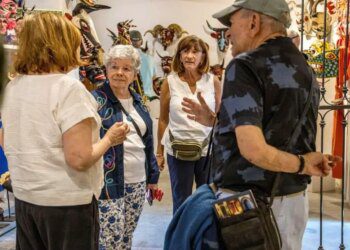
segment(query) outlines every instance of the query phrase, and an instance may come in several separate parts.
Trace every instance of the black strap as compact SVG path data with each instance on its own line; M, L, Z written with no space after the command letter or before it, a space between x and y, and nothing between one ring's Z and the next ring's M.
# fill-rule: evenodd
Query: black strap
M119 102L118 101L118 105L122 111L126 116L127 120L131 121L133 125L134 126L137 133L142 140L143 138L143 137L141 133L141 131L139 127L132 117L131 116L125 109L121 103Z
M311 69L309 68L310 73L312 77L310 88L307 100L302 113L294 129L290 138L286 144L287 144L286 150L289 151L293 145L299 134L297 133L302 125L302 122L306 115L309 110L310 105L313 94L313 84L315 77ZM282 173L278 173L275 178L271 192L270 201L269 206L272 207L273 201L277 191L281 176ZM211 151L213 136L213 130L215 129L212 129L210 136L209 146L206 158L205 166L208 164L210 152ZM207 183L209 183L211 174L211 167L209 167L209 172L208 176ZM215 120L214 123L215 125Z
M209 184L211 180L210 181L211 173L211 166L208 166L210 158L210 156L212 148L213 141L214 129L217 117L215 117L212 127L209 137L209 144L207 153L204 165L204 169L207 169L205 168L209 167L208 172L207 179L207 183Z
M288 151L291 149L294 144L294 142L297 138L299 136L298 131L300 131L301 125L302 127L303 122L302 122L306 116L310 106L312 97L313 95L313 89L314 75L310 68L309 68L312 78L310 86L310 88L307 100L302 113L294 129L290 138L286 144L287 145L285 150ZM272 207L275 196L279 185L282 173L280 172L276 175L271 192L270 201L269 206Z

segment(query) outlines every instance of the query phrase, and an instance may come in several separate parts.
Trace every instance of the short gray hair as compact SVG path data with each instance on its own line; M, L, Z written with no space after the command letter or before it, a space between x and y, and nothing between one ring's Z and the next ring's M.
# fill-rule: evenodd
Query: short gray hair
M284 24L273 17L266 15L257 11L242 8L241 12L243 18L247 18L251 16L254 13L256 13L260 15L261 24L265 24L262 26L267 27L273 32L280 32L284 34L285 35L287 35L287 32Z
M265 27L269 27L272 32L279 32L287 36L287 30L284 24L278 20L273 17L263 14L261 14L261 23L264 24Z
M112 61L112 60L119 59L131 59L133 68L137 73L140 69L141 63L140 55L137 49L136 49L131 45L115 45L105 54L104 59L104 63L107 67Z

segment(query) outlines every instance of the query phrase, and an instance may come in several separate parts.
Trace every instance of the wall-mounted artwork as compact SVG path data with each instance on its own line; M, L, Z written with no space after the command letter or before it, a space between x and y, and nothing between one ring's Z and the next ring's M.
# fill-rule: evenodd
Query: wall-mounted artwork
M153 81L153 89L157 96L160 96L160 92L161 88L163 82L166 78L171 72L172 70L172 66L173 56L163 56L158 53L158 51L156 51L157 54L161 60L161 67L164 75L162 76L164 77L156 77Z
M183 30L181 26L177 24L173 23L175 24L171 24L167 27L163 27L162 25L157 25L151 30L147 30L144 35L144 36L149 33L155 38L155 40L161 44L165 50L175 41L175 37L177 39L181 38L182 35L188 33L187 31Z
M122 44L123 45L128 45L132 44L130 36L130 28L136 27L136 25L133 25L132 22L134 20L127 20L125 21L119 22L117 25L117 34L115 33L111 30L107 28L113 41L113 46L116 45Z
M208 21L206 21L207 25L210 30L206 30L208 29L204 27L205 32L215 39L217 43L217 48L219 52L226 53L229 46L229 41L226 37L225 35L228 28L216 28L211 26Z
M111 8L109 6L96 4L92 1L84 0L80 0L73 10L72 14L73 16L72 20L74 24L78 27L80 31L82 36L81 51L81 59L85 62L86 66L80 67L79 72L81 80L90 91L103 83L106 79L105 72L102 59L103 55L103 50L99 41L95 27L89 13L100 10L105 10Z
M301 13L298 13L299 19L297 22L300 32L303 24L304 33L307 39L312 39L310 38L315 37L318 39L322 39L325 29L326 33L326 37L330 35L332 29L332 25L337 21L337 13L334 9L334 5L333 1L328 1L326 7L327 13L324 12L324 0L309 0L305 1L304 12L304 17L302 21ZM326 22L323 21L326 19Z
M338 57L339 50L332 44L326 42L325 60L323 57L323 41L315 41L310 47L309 49L303 52L308 56L308 60L307 60L309 64L313 69L316 75L316 77L321 78L323 77L323 73L325 78L333 78L338 76L338 65L339 55Z

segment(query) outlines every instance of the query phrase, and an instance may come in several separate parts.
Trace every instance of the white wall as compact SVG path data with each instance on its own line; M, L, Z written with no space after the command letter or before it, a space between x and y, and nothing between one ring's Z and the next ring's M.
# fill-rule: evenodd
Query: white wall
M220 10L232 4L232 0L138 0L98 0L97 3L107 5L112 8L108 10L102 10L91 13L99 38L104 49L108 50L112 44L112 40L109 36L108 28L117 33L116 28L117 23L129 19L134 19L133 23L136 27L142 34L159 23L165 27L172 23L177 23L190 34L194 34L198 36L210 45L210 55L211 65L222 62L218 58L216 42L214 38L212 38L204 31L203 27L206 23L207 19L213 27L223 27L217 20L212 18L211 15ZM35 0L27 0L26 5L31 8L34 4L39 9L47 9L67 11L65 0L47 0L43 1ZM154 44L154 40L151 34L147 34L143 39L148 41L151 53L157 51L162 55L173 55L176 47L176 42L165 51L159 43ZM225 65L231 60L230 49L226 54ZM75 5L76 0L69 4L70 12ZM157 55L154 55L155 60L158 65L160 60ZM157 71L160 76L161 74L160 66Z
M65 0L26 0L25 3L26 3L26 7L31 8L35 5L37 9L41 9L56 10L65 10L66 8Z
M209 44L210 48L210 54L211 64L216 64L218 61L216 50L216 41L204 32L203 25L206 25L206 19L210 22L213 27L223 27L219 22L211 17L212 14L232 4L232 0L143 0L129 0L121 1L101 0L97 3L112 6L111 10L102 10L91 13L91 15L94 20L97 31L103 47L107 49L111 46L112 42L106 27L116 32L116 26L118 22L133 18L133 23L142 34L146 31L152 28L159 23L165 27L172 23L176 23L191 34L197 35ZM155 43L155 49L162 55L168 54L173 55L175 48L175 44L167 49L168 52L164 52L162 47L159 43ZM149 47L153 48L153 38L151 34L147 34L143 40L148 40ZM227 53L226 65L231 58L229 50ZM155 56L155 60L158 61L158 56Z

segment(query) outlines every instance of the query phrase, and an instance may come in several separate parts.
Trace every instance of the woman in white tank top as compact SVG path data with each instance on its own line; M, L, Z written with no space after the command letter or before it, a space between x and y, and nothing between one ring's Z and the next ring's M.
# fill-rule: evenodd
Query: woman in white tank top
M209 66L208 47L201 39L195 36L188 36L179 41L173 63L173 73L167 77L162 86L160 100L160 115L158 127L158 135L157 160L161 169L164 169L164 147L166 152L170 175L173 200L173 213L179 207L192 192L193 179L195 179L197 187L206 183L208 172L204 165L207 149L207 145L202 149L201 157L197 160L182 160L173 150L169 133L164 134L167 127L174 139L179 140L186 140L190 139L201 143L205 141L209 136L211 128L204 126L189 118L182 108L181 102L185 97L193 99L197 99L197 94L200 93L210 108L214 112L218 109L221 97L221 84L219 80L211 74L208 73ZM164 146L161 142L164 135Z

